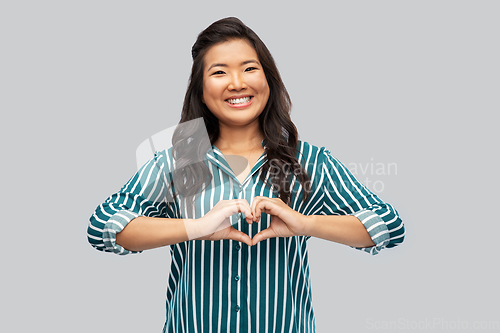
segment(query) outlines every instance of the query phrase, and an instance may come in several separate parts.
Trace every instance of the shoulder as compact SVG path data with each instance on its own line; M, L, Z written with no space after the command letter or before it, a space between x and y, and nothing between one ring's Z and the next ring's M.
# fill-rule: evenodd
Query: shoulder
M156 161L157 162L166 162L171 160L172 158L172 147L170 147L170 148L162 150L158 150L154 151L152 159Z
M153 155L150 159L148 163L146 163L146 165L150 164L166 172L170 172L172 170L173 166L172 147L162 150L158 150L154 151Z
M313 159L314 161L319 162L323 160L326 154L331 154L325 147L321 147L317 146L305 141L298 140L296 148L297 152L297 159L305 159L309 160Z
M297 145L296 147L297 151L302 152L302 153L312 151L310 152L315 152L321 149L321 148L310 143L306 141L299 140L297 141Z
M320 147L309 143L305 141L301 141L299 140L297 144L297 158L304 167L308 170L314 169L320 172L324 170L329 170L338 169L345 170L346 166L341 163L330 151L329 149L323 146Z
M310 176L318 175L322 172L324 164L328 159L327 152L329 155L329 151L324 147L320 147L312 144L308 142L299 140L297 143L297 152L296 157L299 162L303 166Z

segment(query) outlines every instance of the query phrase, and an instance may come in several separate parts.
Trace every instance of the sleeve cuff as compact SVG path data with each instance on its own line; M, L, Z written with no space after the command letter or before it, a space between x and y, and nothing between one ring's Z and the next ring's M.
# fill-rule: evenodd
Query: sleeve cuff
M375 244L375 246L364 248L355 248L364 251L373 255L377 254L384 248L389 244L390 235L386 224L379 215L368 209L359 211L353 214L352 215L359 219L366 229Z
M132 253L138 253L143 251L130 251L125 249L121 246L116 243L116 234L122 231L129 222L140 215L134 212L127 210L121 210L123 211L116 212L106 223L103 230L103 241L106 251L112 252L117 254L124 255Z

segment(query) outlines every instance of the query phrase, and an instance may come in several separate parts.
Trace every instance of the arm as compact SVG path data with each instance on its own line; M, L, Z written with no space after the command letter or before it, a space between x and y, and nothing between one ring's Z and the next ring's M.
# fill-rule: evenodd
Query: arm
M139 237L131 243L130 232L138 228L143 229L149 225L143 223L144 219L140 217L156 218L159 226L159 221L166 222L161 226L165 228L173 224L162 217L177 217L168 207L166 200L169 181L167 178L169 165L166 151L155 153L154 157L149 161L117 192L108 197L105 202L98 206L90 219L87 234L88 241L97 250L122 254L134 253L159 243L147 238L142 245ZM125 248L116 242L117 236L132 220L136 220L123 238ZM179 232L172 236L174 240L180 239ZM180 228L174 228L177 232ZM160 243L165 243L164 239ZM132 248L128 249L131 244Z
M307 221L305 224L305 235L319 238L339 243L353 247L360 247L365 248L375 246L375 244L363 224L355 217L351 215L338 216L332 215L311 215L306 217Z
M142 216L134 219L120 232L116 236L116 244L117 244L130 251L134 251L136 252L174 244L190 240L188 238L185 226L186 220L182 219L176 219L149 217Z
M384 248L391 248L401 243L404 238L404 226L398 212L389 204L383 201L357 180L345 166L332 156L328 150L323 148L323 160L320 164L323 196L323 205L319 214L329 216L314 216L310 218L312 233L321 234L321 238L337 241L375 255ZM370 243L366 237L368 233L372 242ZM324 226L317 227L322 222L326 222ZM364 232L359 226L363 226Z

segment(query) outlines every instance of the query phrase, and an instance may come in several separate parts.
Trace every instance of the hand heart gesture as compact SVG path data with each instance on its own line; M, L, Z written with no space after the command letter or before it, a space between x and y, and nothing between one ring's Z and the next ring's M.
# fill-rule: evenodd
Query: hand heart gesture
M242 242L250 246L254 245L263 240L275 237L288 237L300 235L305 235L306 217L292 209L278 198L258 197L254 198L251 207L245 199L223 200L219 201L206 215L201 218L186 222L186 229L189 239L206 240L212 240L231 239ZM256 234L252 239L246 234L234 228L231 224L230 217L237 213L244 213L249 224L256 222L260 222L260 217L263 212L271 216L269 227Z

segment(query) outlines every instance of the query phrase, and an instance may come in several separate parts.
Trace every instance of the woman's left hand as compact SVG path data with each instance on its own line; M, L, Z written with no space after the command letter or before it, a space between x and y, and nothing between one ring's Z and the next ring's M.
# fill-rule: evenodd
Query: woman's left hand
M306 225L306 220L307 216L295 211L278 198L271 198L259 196L252 200L251 210L257 222L260 222L261 213L263 212L271 216L270 224L267 229L265 229L255 235L252 239L252 246L263 240L275 237L288 237L305 235L304 232Z

